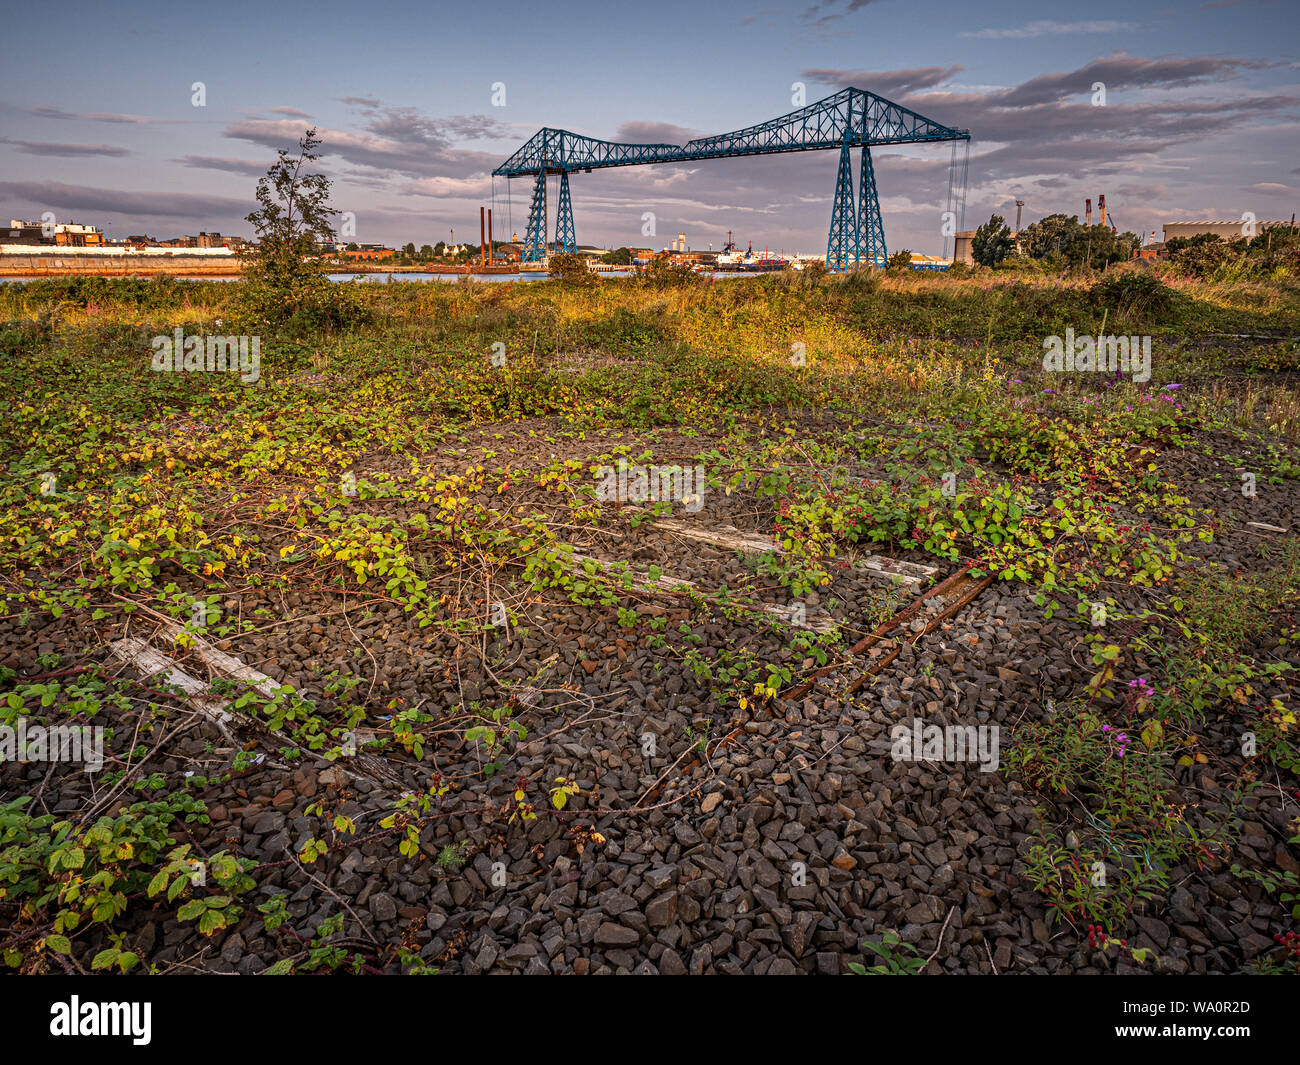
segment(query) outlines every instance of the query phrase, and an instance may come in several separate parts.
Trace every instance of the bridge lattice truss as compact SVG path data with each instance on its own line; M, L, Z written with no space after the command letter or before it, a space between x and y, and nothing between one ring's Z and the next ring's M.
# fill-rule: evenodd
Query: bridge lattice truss
M692 140L684 145L611 142L549 127L541 129L492 173L509 178L534 175L534 189L522 257L525 262L544 260L547 250L546 175L561 174L555 250L572 251L576 245L568 174L604 168L835 149L841 153L827 247L827 267L840 272L862 261L883 267L887 254L870 151L871 146L970 140L970 131L950 128L863 89L847 88L831 96L764 123L731 132ZM861 148L859 196L854 200L850 151Z

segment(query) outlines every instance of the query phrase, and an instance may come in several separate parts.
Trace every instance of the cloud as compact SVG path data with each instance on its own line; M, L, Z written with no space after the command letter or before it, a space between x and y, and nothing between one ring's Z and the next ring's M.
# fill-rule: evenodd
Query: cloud
M835 11L837 0L821 0L811 5L801 16L802 20L810 25L814 30L822 32L824 36L846 37L854 36L855 31L851 29L835 28L833 24L842 19L872 5L876 0L846 0L841 11Z
M259 177L265 174L271 165L270 161L259 162L240 158L188 155L171 161L189 167L214 170Z
M104 157L120 157L132 154L128 149L117 146L102 144L75 144L25 141L12 139L7 137L0 137L0 143L14 145L20 153L40 156L73 157L99 156Z
M514 135L513 129L485 115L456 115L433 119L414 108L371 106L368 100L364 103L364 128L360 131L333 129L319 129L322 156L334 156L352 164L409 177L465 176L492 169L500 160L498 155L452 147L454 141L507 138ZM230 124L222 135L276 149L293 147L305 131L302 122L293 120L250 119Z
M613 139L618 142L630 143L655 144L663 143L682 145L692 139L705 135L697 130L662 122L644 121L628 121L619 126Z
M251 207L249 201L225 197L191 193L157 192L132 192L51 182L30 181L26 182L0 181L0 194L48 208L60 208L85 214L112 212L140 217L195 220L204 221L214 218L228 220L245 215Z
M366 97L344 97L339 100L345 104L372 108L376 108L380 106L380 102L378 99Z
M825 84L838 90L847 87L861 88L891 99L899 95L933 88L950 80L966 68L960 65L910 68L890 71L875 71L817 68L802 70L801 77L818 84Z
M293 107L287 106L276 106L268 109L268 113L284 115L293 118L297 118L310 119L312 116L308 113Z
M1221 82L1236 77L1241 71L1265 69L1271 64L1267 61L1211 56L1144 58L1121 52L1107 58L1095 60L1071 72L1044 75L1031 79L1000 97L999 102L1004 106L1024 106L1029 104L1060 101L1065 96L1089 93L1094 82L1102 82L1110 93L1127 90L1158 88L1177 88Z
M81 113L71 113L54 106L43 105L29 108L28 113L38 117L63 120L95 121L105 123L132 124L140 125L164 123L173 120L168 120L141 115L103 112Z
M820 12L832 9L837 6L836 0L822 0L822 2L812 4L804 15L805 19L814 20L819 25L841 17L846 14L850 14L869 6L876 0L846 0L843 11L838 14L819 15Z
M490 174L481 174L466 178L438 177L420 179L402 186L398 191L415 195L439 197L480 198L491 194L492 184Z
M1023 39L1054 35L1087 34L1129 32L1138 28L1134 23L1111 20L1101 20L1064 23L1048 20L1034 20L1021 27L1002 29L992 28L959 33L960 37L980 39Z

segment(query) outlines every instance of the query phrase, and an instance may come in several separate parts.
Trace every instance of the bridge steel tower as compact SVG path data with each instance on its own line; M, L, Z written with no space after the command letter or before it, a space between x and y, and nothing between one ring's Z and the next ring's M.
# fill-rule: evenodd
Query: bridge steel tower
M545 259L547 254L547 205L546 170L542 169L538 172L534 185L532 200L529 213L521 262L539 262Z
M577 249L568 171L563 171L561 176L555 235L555 251L571 253Z
M851 147L846 138L841 150L828 239L826 262L828 270L838 272L846 270L858 258L859 244L859 225L852 180Z

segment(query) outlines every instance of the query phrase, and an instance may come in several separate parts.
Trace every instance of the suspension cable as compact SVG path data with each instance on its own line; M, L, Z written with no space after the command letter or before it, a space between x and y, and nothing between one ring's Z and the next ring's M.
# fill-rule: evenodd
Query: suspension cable
M969 168L970 138L964 140L963 157L959 190L960 207L958 213L958 232L965 230L964 218L966 206L968 188Z
M956 224L956 215L954 209L954 185L957 157L957 141L953 140L951 144L950 160L945 217L945 223L950 219ZM952 257L949 250L949 235L946 223L944 229L943 254L944 259ZM955 236L953 251L955 253Z

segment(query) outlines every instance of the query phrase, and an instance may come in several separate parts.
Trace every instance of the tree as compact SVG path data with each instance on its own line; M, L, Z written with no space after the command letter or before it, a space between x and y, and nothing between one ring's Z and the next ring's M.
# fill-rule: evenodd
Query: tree
M1174 256L1185 249L1211 243L1217 243L1221 241L1221 237L1215 233L1204 233L1186 237L1174 237L1165 242L1164 249L1167 254Z
M701 282L701 275L695 273L687 263L673 263L668 253L662 251L649 262L641 278L642 282L653 287L676 287L690 285Z
M315 150L321 143L312 127L299 142L296 159L285 149L279 150L277 159L256 185L258 208L245 217L257 235L257 244L245 266L243 294L258 317L268 321L290 318L329 301L328 291L330 283L314 258L318 242L335 240L332 221L337 211L329 205L330 181L324 174L310 171L310 165L320 157Z
M422 259L428 259L433 257L435 253L433 247L426 243L421 246L419 253L419 257Z
M551 277L558 278L563 285L584 287L594 285L598 279L589 271L585 258L574 253L560 253L548 257L548 271Z
M891 272L900 272L910 270L912 261L912 252L905 248L890 255L887 260L886 265L886 269Z
M1105 226L1098 225L1090 226L1080 223L1076 215L1052 214L1026 228L1021 239L1022 250L1033 259L1047 260L1054 252L1060 254L1070 268L1088 267L1099 270L1110 264L1130 258L1140 241L1136 235L1129 232L1118 234Z
M995 267L1008 255L1013 245L1010 230L1002 216L993 214L988 222L978 228L972 240L972 256L975 262L984 266Z
M1071 262L1073 245L1082 237L1087 228L1079 223L1077 217L1058 213L1049 215L1025 228L1021 236L1021 247L1025 254L1036 259L1046 258L1053 251L1058 252Z
M411 242L409 242L402 247L402 254L407 258L414 258L416 253L415 245Z
M606 253L601 256L602 263L617 265L630 265L632 258L630 249L626 247L622 247Z

